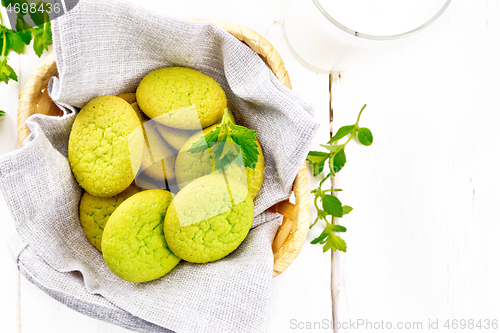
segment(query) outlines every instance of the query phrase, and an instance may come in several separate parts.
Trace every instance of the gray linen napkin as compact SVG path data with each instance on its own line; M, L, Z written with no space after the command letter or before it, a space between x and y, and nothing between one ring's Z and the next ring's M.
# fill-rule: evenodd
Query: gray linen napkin
M83 0L70 12L52 22L54 44L59 76L50 80L49 93L66 114L61 118L33 115L26 121L32 133L24 143L24 147L0 157L0 189L14 218L17 231L9 245L19 269L26 277L49 295L80 312L140 332L257 332L262 329L270 294L273 260L271 245L281 217L264 211L269 207L290 196L293 180L306 155L318 125L314 121L312 108L280 83L258 55L231 35L209 23L194 23L159 15L122 1ZM67 144L70 130L77 110L94 97L106 94L114 95L135 90L141 78L154 69L174 65L194 68L214 78L226 91L229 106L238 123L256 130L263 148L266 162L263 186L255 202L256 212L253 227L247 238L235 252L222 260L207 264L192 264L183 262L163 278L143 284L126 283L109 271L100 253L87 241L79 224L78 211L81 190L71 173L67 158Z

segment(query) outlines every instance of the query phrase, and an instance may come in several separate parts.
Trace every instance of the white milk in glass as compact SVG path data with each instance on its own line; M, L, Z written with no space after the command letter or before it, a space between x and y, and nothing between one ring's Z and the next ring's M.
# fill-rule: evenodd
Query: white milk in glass
M450 0L287 0L287 7L284 27L286 36L292 50L298 58L314 69L326 71L337 71L349 69L378 53L396 40L419 30L432 22L447 5Z

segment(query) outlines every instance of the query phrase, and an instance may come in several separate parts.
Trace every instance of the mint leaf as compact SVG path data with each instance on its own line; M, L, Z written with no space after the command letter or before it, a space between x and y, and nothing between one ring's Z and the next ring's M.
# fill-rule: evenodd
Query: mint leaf
M29 15L36 26L40 26L50 21L50 19L48 13L49 8L48 3L46 3L42 1L40 1L36 6L36 10L30 10L28 11ZM52 8L52 4L50 8L51 10ZM41 6L42 8L39 7Z
M316 176L323 171L325 162L328 159L329 155L328 153L316 151L310 151L307 156L306 158L307 162L313 166L313 176Z
M331 152L329 153L335 153L339 151L339 150L343 148L343 146L341 145L332 145L328 144L326 145L320 144L320 146L325 148Z
M239 150L239 146L233 143L229 142L216 142L211 149L213 153L213 159L214 165L216 170L226 171L229 167L234 160L241 165L243 165L242 157L238 159L239 155L240 157Z
M21 38L26 45L29 45L32 39L32 37L31 26L25 22L24 18L23 18L22 14L18 13L16 21L16 27L17 33Z
M351 133L355 126L353 125L347 125L349 126L344 126L338 129L337 133L327 142L330 143L331 143L340 139L344 137L348 134Z
M328 194L323 196L322 200L323 208L329 215L331 215L335 217L342 217L343 213L342 205L339 199L332 195L328 195Z
M50 21L40 26L32 29L34 38L33 39L33 48L38 57L42 57L41 56L44 50L48 50L48 46L52 45L52 41L51 26Z
M254 170L258 161L259 152L257 142L257 136L256 131L248 129L245 127L233 124L232 123L230 135L233 141L240 147L245 167L249 167Z
M7 58L4 57L4 59L0 61L0 81L5 83L8 84L9 79L11 79L17 82L18 78L14 70L7 63Z
M23 53L25 44L20 34L17 33L10 29L6 29L6 51L7 49L5 56L8 54L9 50L13 50L17 53Z
M25 45L29 45L31 43L32 37L32 32L29 29L27 30L20 31L19 29L17 33L22 40Z
M360 143L366 146L370 146L373 142L373 136L371 132L368 128L364 127L361 128L360 127L357 133L357 137Z
M2 117L5 113L3 110L0 110L0 117Z
M349 214L353 209L351 206L343 205L345 206L342 206L343 211L343 215Z
M346 232L347 230L344 226L340 225L332 225L331 230L331 231L336 232Z
M323 252L325 252L331 249L333 251L337 250L339 251L346 252L347 248L345 241L340 237L336 235L330 234L323 248Z
M341 251L346 252L347 247L345 241L340 237L334 234L334 232L346 232L346 228L340 225L333 225L327 222L327 225L323 231L320 236L319 236L312 241L311 240L311 244L324 244L323 249L323 253L331 249L333 251L337 250Z
M326 238L329 236L330 233L326 228L318 237L311 241L311 244L316 244L321 242Z
M187 151L191 153L199 153L211 147L215 143L228 143L231 145L217 145L213 151L214 166L218 169L226 170L231 162L235 160L246 167L253 169L256 167L259 155L256 131L234 124L228 109L226 108L221 124L205 136L200 139ZM242 159L237 159L241 153ZM235 149L237 145L239 149Z
M220 134L220 127L216 127L216 128L205 135L202 135L200 139L194 143L188 151L189 153L193 153L193 154L202 152L208 148L209 147L211 147L211 144L217 142L219 134Z
M340 171L342 169L346 162L346 157L344 149L343 149L337 153L334 157L334 172L336 173Z

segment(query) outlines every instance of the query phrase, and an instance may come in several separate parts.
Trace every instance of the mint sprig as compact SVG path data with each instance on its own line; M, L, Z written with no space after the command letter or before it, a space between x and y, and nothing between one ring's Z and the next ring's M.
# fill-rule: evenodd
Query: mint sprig
M1 0L1 4L9 11L16 10L12 8L18 8L19 11L16 18L16 31L7 28L3 23L3 19L0 14L0 82L4 82L8 84L9 80L18 81L18 77L14 70L8 63L8 56L11 51L21 54L25 49L25 45L29 45L33 39L33 48L38 57L41 57L44 50L48 50L48 46L52 45L52 38L50 18L48 17L49 4L41 1L36 5L36 10L24 10L23 4L28 4L27 0ZM29 15L36 26L33 27L25 21L25 15Z
M335 233L343 233L347 230L344 226L333 223L333 218L341 218L351 212L354 208L342 204L340 200L332 194L342 189L328 189L322 190L322 186L330 177L334 176L343 168L346 163L345 147L350 142L352 138L356 138L362 144L369 147L373 142L373 137L372 133L368 128L359 126L359 121L362 113L366 106L366 103L359 113L355 124L341 127L329 141L327 145L319 145L324 148L329 152L315 151L310 151L306 159L313 169L313 175L317 177L324 169L327 160L329 172L320 182L317 188L310 192L315 195L314 204L317 211L317 217L314 222L310 227L311 228L320 220L326 221L326 227L320 235L311 242L313 244L323 244L323 253L329 250L346 252L347 248L345 241ZM347 140L342 144L335 144L335 142L346 137L348 136ZM327 221L331 216L332 222ZM321 209L319 202L321 202Z
M255 169L258 159L259 154L257 142L257 136L256 131L252 130L240 125L236 125L232 119L227 108L226 108L220 125L210 132L203 136L191 146L188 152L193 153L200 153L210 148L215 168L218 170L226 170L233 161L237 162L253 169ZM241 151L242 159L238 158Z

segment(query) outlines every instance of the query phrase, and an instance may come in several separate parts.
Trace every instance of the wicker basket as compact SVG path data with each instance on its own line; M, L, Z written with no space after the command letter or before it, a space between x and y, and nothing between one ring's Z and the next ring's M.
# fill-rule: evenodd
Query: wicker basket
M299 253L307 235L309 224L309 196L308 179L305 162L298 173L294 182L293 189L295 200L294 204L287 200L272 207L269 211L277 212L284 216L283 221L278 230L272 245L274 256L273 276L277 276L287 268ZM57 75L57 70L54 53L50 54L40 62L31 73L19 97L18 120L19 143L21 148L24 140L30 132L25 122L28 117L36 113L54 116L61 116L62 112L52 101L47 92L47 83L52 76ZM267 40L255 32L245 27L233 23L222 21L211 21L234 36L247 45L258 54L272 70L277 77L283 84L291 89L290 79L279 54ZM194 21L205 21L198 19L190 19Z

